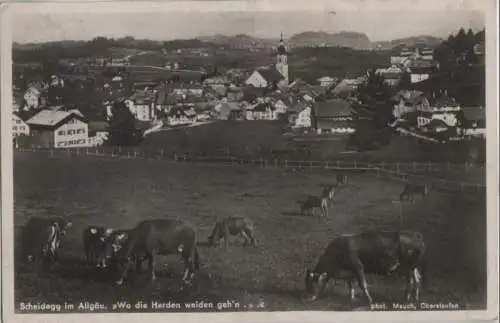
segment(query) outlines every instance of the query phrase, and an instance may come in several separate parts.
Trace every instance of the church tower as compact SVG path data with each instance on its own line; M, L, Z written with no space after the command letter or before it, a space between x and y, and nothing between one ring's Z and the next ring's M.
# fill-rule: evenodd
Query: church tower
M287 58L287 51L283 41L283 33L281 33L280 40L280 42L277 48L277 57L276 68L281 75L283 75L285 84L288 85L289 81L288 65Z

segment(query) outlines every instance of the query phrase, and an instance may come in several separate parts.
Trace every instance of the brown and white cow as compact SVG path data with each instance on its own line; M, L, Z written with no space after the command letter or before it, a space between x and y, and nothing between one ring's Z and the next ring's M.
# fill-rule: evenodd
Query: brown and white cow
M407 277L407 301L413 300L418 303L421 283L423 279L423 270L425 250L425 245L422 234L415 232L367 232L358 234L347 234L338 236L331 241L320 258L312 271L307 270L305 281L307 294L311 296L311 300L315 301L330 279L346 279L349 286L351 302L354 298L354 281L357 281L369 303L372 304L373 300L369 293L365 274L372 274L386 276L397 273Z
M197 241L196 232L193 226L186 221L170 218L165 219L160 219L146 220L141 222L134 228L130 230L124 230L120 232L113 232L110 239L106 239L106 245L104 257L108 258L114 258L116 261L125 263L124 267L119 279L116 283L121 286L133 261L137 262L136 263L137 272L141 271L142 262L147 259L149 262L149 268L151 272L151 279L156 281L156 256L163 255L179 254L184 261L185 266L183 280L185 283L189 283L194 276L195 272L199 269L199 255L196 245Z
M231 235L235 236L239 235L245 239L245 244L251 243L254 246L256 246L256 240L254 236L254 226L253 222L249 219L243 216L231 216L216 222L212 231L208 238L208 245L213 246L219 243L223 237L226 248L228 245L229 236Z
M22 228L21 237L21 250L23 261L31 262L38 258L43 261L48 261L50 264L57 260L57 256L61 241L62 236L66 234L68 229L72 226L72 223L60 217L52 217L48 218L38 217L31 217Z

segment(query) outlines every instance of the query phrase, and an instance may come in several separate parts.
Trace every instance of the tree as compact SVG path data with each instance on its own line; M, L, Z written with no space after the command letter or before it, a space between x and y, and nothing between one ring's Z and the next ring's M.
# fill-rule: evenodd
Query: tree
M123 101L113 103L112 114L108 123L108 139L105 144L112 146L133 146L141 143L143 138L143 131L136 128L136 122L135 118Z

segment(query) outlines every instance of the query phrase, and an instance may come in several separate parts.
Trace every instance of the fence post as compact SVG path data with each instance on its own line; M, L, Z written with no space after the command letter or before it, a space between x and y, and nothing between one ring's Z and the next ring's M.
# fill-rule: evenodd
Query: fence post
M417 169L416 166L416 162L414 161L412 162L413 170L414 171L418 170Z
M463 192L464 192L464 184L462 181L460 184L460 191Z
M284 164L285 163L284 167L287 168L288 168L288 162L285 158Z
M432 163L430 162L428 162L428 171L431 172L432 172Z
M358 167L357 160L354 160L354 169L357 169Z
M396 173L399 174L400 172L400 167L399 163L396 163Z
M380 164L380 167L379 168L383 170L386 168L384 168L384 164L383 160Z
M277 159L274 159L274 164L275 168L278 168L278 163Z
M164 151L163 147L160 151L160 154L163 159L164 156Z
M336 163L337 163L337 169L340 169L340 162L338 159Z
M325 161L325 168L328 169L329 169L329 161Z

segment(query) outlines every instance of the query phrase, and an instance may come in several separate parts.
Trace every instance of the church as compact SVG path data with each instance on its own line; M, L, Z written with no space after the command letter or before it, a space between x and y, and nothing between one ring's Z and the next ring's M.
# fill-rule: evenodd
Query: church
M248 78L245 82L246 85L250 85L256 88L268 88L277 86L279 87L288 86L289 82L289 77L287 51L286 47L283 41L283 34L281 34L279 45L277 47L276 64L272 66L255 69L252 74Z

